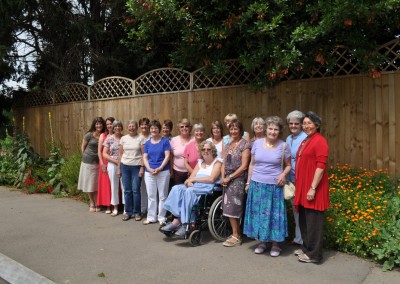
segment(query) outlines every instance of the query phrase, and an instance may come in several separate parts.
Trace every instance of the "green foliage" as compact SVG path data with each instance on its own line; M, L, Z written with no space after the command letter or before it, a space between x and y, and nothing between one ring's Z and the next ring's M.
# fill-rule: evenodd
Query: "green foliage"
M14 141L13 150L13 154L15 158L16 171L17 175L14 185L19 188L23 188L23 183L26 179L31 173L32 169L37 165L42 162L38 154L35 152L30 144L29 136L25 133L20 134L16 134L16 137Z
M78 181L80 168L82 157L82 156L81 152L75 152L66 158L65 162L61 167L60 172L62 176L62 178L66 185L66 190L68 194L73 196L79 194L80 192L77 188Z
M51 147L50 155L48 161L49 167L47 171L49 182L49 184L53 187L55 195L61 192L65 187L65 183L63 181L61 172L61 168L64 163L65 162L60 153L60 151L58 147L53 144Z
M125 22L129 38L127 42L136 48L140 46L149 53L155 53L167 49L173 65L191 70L204 66L214 66L220 64L221 60L234 59L238 58L246 71L257 73L254 84L260 87L273 84L280 80L280 76L290 71L294 74L308 72L311 68L323 66L330 70L336 61L332 52L336 46L343 45L349 48L355 55L361 67L366 71L372 66L378 67L382 61L374 52L378 46L392 39L400 33L400 0L379 0L355 1L342 0L326 1L279 0L275 1L249 0L218 1L146 0L127 0L130 15Z
M398 225L400 218L399 208L400 202L400 191L397 191L393 180L389 176L387 171L381 170L368 171L361 168L353 168L347 165L341 166L330 168L330 191L331 205L326 214L326 222L324 238L325 246L341 251L358 255L364 257L370 257L384 264L384 269L392 269L395 265L399 265L400 257L400 242Z
M383 268L386 272L386 270L392 270L395 266L400 267L400 241L399 243L400 237L400 219L396 220L392 220L387 223L381 230L380 243L378 247L373 249L372 250L375 260L380 261L378 262L383 262Z
M17 175L16 174L17 164L16 166L15 160L12 154L13 150L13 139L6 130L6 137L0 141L0 147L1 145L0 152L0 185L12 185L15 183Z

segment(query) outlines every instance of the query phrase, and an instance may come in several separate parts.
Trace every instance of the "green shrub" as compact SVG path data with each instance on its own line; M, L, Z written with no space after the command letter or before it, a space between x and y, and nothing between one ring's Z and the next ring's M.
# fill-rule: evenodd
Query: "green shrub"
M66 185L66 191L71 195L76 195L81 193L79 192L77 188L80 168L82 156L83 155L79 152L75 152L66 158L64 163L61 167L61 170L60 168L62 178Z
M21 134L17 134L13 142L13 148L12 153L15 157L16 172L17 176L14 185L21 189L24 187L23 183L28 176L32 174L32 169L39 165L44 163L37 153L35 152L30 144L29 136L25 133Z
M331 167L329 176L331 205L326 214L326 224L324 238L326 247L353 254L364 257L370 257L382 263L389 261L394 265L385 264L384 269L392 269L396 263L398 266L400 261L399 257L394 261L393 255L394 251L400 256L400 238L394 238L395 232L400 233L394 229L399 219L399 201L395 207L396 202L400 197L400 191L397 191L394 180L389 177L387 171L381 170L375 170L371 171L361 168L353 168L347 165L341 166ZM386 247L390 246L391 250Z
M49 167L47 171L47 175L49 184L54 188L54 194L59 194L63 191L65 191L65 186L66 188L65 182L64 182L62 177L61 168L65 161L62 157L60 151L60 149L53 144L55 143L52 143L50 151L50 155L47 161Z
M4 139L0 140L0 185L12 185L15 183L17 175L16 174L16 165L15 160L12 155L13 147L13 141L12 137L8 135L8 132L7 135Z

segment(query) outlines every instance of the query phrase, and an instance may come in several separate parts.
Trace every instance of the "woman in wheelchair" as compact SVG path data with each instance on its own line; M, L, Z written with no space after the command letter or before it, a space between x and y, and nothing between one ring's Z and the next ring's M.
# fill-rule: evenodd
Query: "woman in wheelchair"
M172 213L174 217L173 221L169 223L160 229L162 232L171 234L175 231L175 235L184 236L186 232L186 225L194 222L195 216L193 216L192 211L193 206L199 202L201 195L208 194L213 190L215 182L220 178L222 162L220 158L217 157L217 151L214 145L211 141L204 141L198 146L199 156L201 157L195 167L190 177L186 180L184 184L177 185L173 187L164 205L164 208Z

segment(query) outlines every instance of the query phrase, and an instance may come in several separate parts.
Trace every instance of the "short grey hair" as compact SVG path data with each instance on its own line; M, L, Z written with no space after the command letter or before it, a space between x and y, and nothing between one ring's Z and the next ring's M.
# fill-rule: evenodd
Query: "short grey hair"
M137 127L135 128L138 128L138 122L134 120L128 120L127 124L128 126L132 124L133 124Z
M289 123L291 119L296 119L300 121L301 124L303 120L305 116L306 115L302 112L297 110L295 110L291 112L287 115L286 119L287 123Z
M113 128L113 131L116 126L120 126L122 131L123 129L123 125L121 121L119 120L114 120L112 124L112 130Z
M281 136L283 133L284 126L285 126L282 119L280 117L276 116L270 116L265 119L266 125L267 127L271 124L278 126L279 130L279 135Z
M201 142L198 146L198 151L199 157L203 158L202 157L202 150L204 147L204 145L209 145L211 148L212 155L215 159L217 156L217 150L214 144L210 141L204 140L206 141Z
M193 130L192 130L193 132L198 129L203 131L204 132L205 132L205 128L203 124L202 123L198 123L193 125Z
M254 127L256 124L260 124L263 125L264 131L265 129L266 123L264 119L260 117L255 117L257 118L254 118L251 124L251 129L254 133Z

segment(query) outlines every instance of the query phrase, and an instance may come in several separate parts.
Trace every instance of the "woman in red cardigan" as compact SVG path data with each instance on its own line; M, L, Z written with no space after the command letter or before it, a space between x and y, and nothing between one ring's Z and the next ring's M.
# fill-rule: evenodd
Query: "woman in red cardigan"
M326 140L320 133L321 118L313 112L308 112L303 121L303 130L308 136L301 144L296 155L296 168L295 172L296 188L296 193L294 203L299 212L299 222L303 243L302 248L295 251L295 253L298 257L299 261L307 263L319 263L322 259L323 228L324 222L324 212L329 206L329 186L327 168L327 164L329 148Z

